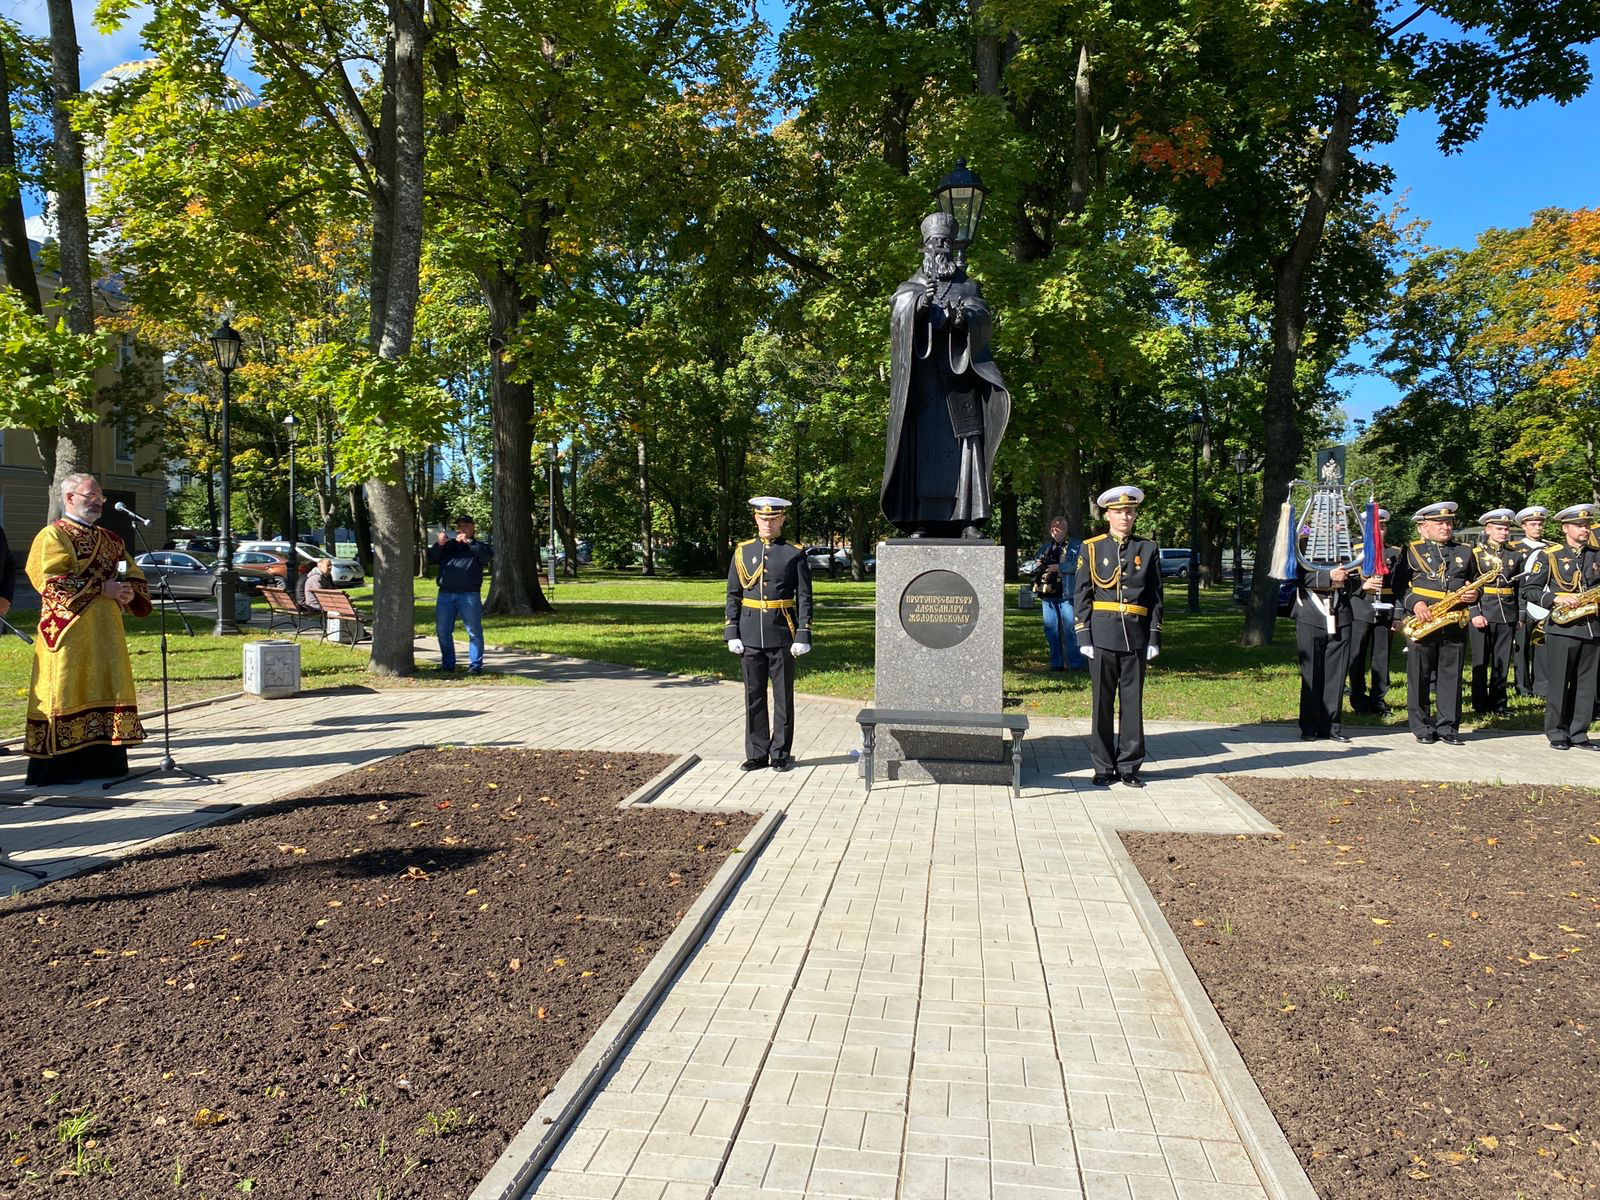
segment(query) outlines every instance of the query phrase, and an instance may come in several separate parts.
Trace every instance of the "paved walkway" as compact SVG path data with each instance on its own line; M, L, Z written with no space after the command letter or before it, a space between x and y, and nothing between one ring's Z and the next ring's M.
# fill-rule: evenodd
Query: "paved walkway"
M548 1200L797 1200L808 1197L998 1200L1253 1200L1267 1194L1151 942L1114 867L1114 829L1260 832L1265 823L1213 780L1221 773L1566 783L1574 765L1535 735L1480 736L1463 748L1419 746L1408 734L1358 731L1351 747L1300 744L1293 728L1151 724L1146 790L1089 788L1084 722L1040 719L1027 742L1022 797L1001 786L880 783L866 800L856 774L854 702L802 698L799 769L742 775L742 707L736 687L568 660L500 655L496 666L536 674L544 686L381 690L217 705L176 714L174 752L183 765L221 777L218 787L159 777L112 790L83 788L40 795L21 789L22 760L0 759L0 846L23 862L59 875L411 747L447 743L698 752L704 758L656 803L752 810L783 806L786 818L719 921L535 1186ZM159 761L159 745L135 753L134 768Z

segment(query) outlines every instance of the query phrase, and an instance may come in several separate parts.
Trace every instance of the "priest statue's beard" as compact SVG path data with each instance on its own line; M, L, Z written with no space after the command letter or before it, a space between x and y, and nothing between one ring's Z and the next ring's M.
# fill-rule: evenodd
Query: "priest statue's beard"
M931 249L925 250L922 267L922 274L927 278L940 281L948 281L955 276L957 268L953 256L947 251Z

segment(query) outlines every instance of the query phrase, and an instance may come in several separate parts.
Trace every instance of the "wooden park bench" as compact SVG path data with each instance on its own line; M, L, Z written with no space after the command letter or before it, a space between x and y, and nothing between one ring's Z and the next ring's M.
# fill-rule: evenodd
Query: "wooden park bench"
M1010 752L1013 794L1021 796L1021 741L1030 724L1027 715L1006 713L969 713L945 711L868 708L859 710L855 719L861 729L863 745L862 759L866 792L870 793L874 780L876 729L879 725L901 728L941 728L1007 732L1011 733Z
M363 640L370 640L371 616L359 612L345 593L335 590L313 589L310 594L326 616L353 623L356 637L349 644L354 645ZM328 639L328 628L325 622L322 637L324 641Z
M286 589L269 586L260 589L260 594L265 598L269 611L268 633L280 623L292 624L296 638L308 625L318 628L322 627L322 614L320 610L298 602Z

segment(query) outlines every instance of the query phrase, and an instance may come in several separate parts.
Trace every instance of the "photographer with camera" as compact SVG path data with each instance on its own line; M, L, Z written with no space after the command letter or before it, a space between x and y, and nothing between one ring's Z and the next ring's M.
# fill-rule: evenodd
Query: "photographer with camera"
M1068 536L1066 518L1057 515L1050 521L1050 538L1039 548L1032 580L1032 590L1040 604L1052 671L1084 669L1086 662L1079 650L1074 623L1073 597L1080 542Z

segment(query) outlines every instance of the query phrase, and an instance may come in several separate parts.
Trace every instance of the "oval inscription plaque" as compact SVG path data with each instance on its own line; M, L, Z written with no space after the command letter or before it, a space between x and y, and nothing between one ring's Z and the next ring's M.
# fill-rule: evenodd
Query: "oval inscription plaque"
M932 570L917 576L907 586L900 599L899 610L902 627L915 642L934 649L946 649L957 645L968 637L976 626L978 614L978 598L973 588L962 576L947 570Z

